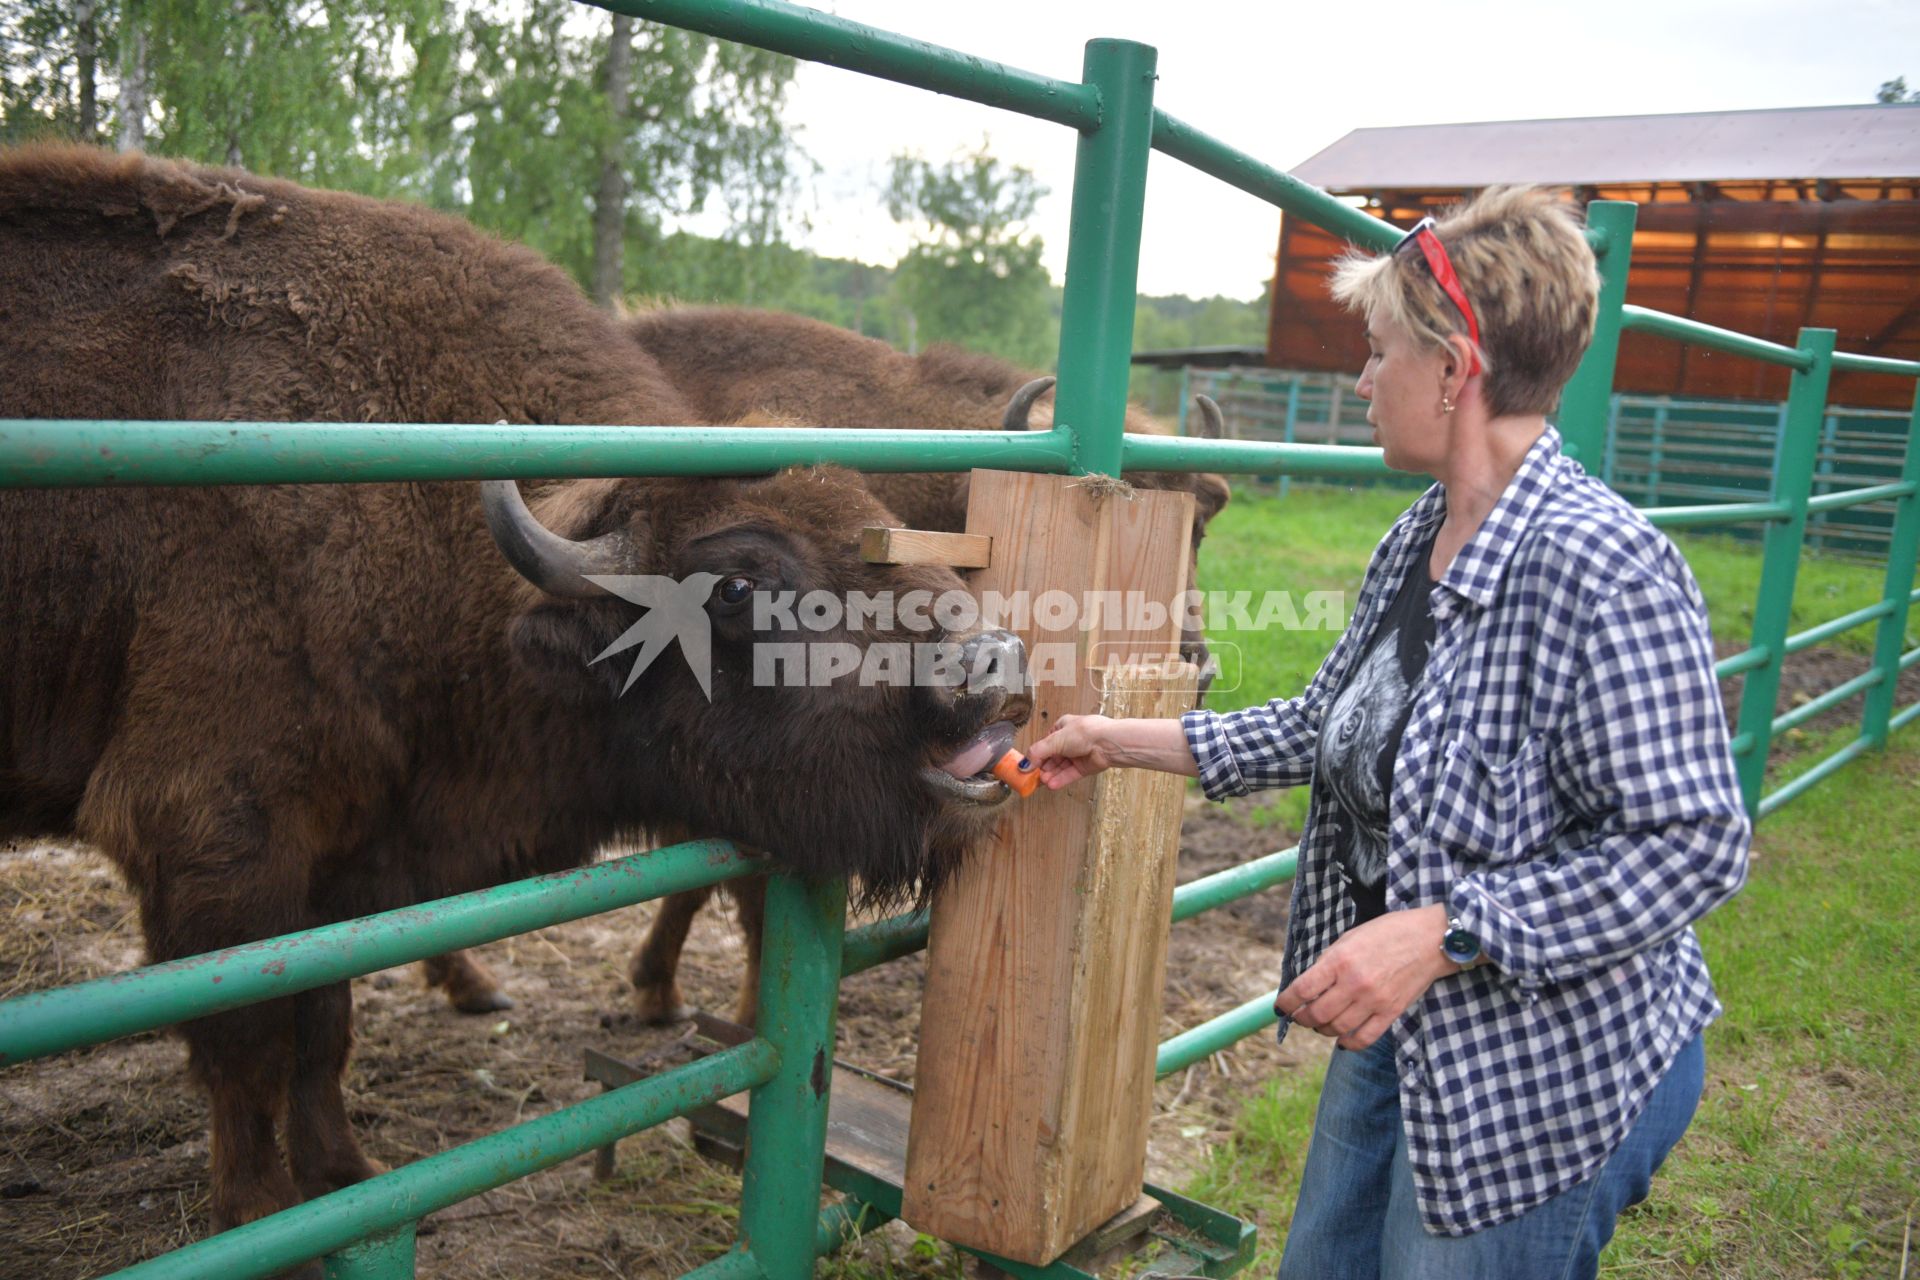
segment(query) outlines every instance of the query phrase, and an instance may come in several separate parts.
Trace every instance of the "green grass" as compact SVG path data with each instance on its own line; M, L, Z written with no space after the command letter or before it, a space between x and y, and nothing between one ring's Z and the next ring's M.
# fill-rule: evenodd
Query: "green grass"
M1405 491L1298 484L1284 500L1240 491L1210 526L1201 559L1200 586L1209 593L1251 591L1255 603L1265 591L1287 591L1299 603L1311 591L1342 591L1346 603L1337 620L1344 624L1356 599L1364 571L1378 540L1415 495ZM1222 673L1208 704L1222 710L1252 705L1303 690L1337 637L1337 630L1292 630L1272 627L1257 630L1215 628L1208 637L1222 658ZM1749 640L1762 563L1757 545L1724 536L1676 536L1707 600L1715 640L1742 648ZM1884 589L1883 567L1813 554L1804 557L1797 574L1791 629L1799 631L1878 602ZM1827 643L1832 647L1870 657L1876 628L1860 626ZM1905 647L1912 647L1920 630L1918 610Z
M1727 1015L1708 1032L1709 1083L1693 1127L1662 1173L1651 1202L1627 1214L1603 1268L1604 1275L1801 1276L1893 1276L1899 1272L1902 1242L1920 1193L1920 894L1920 736L1903 732L1886 753L1857 762L1760 825L1752 880L1742 895L1699 927Z
M1711 627L1716 640L1745 646L1752 632L1754 604L1757 598L1761 563L1757 545L1727 536L1675 536L1708 601ZM1797 572L1790 631L1798 632L1878 602L1884 593L1885 567L1816 554L1804 555ZM1871 658L1876 631L1874 625L1859 626L1827 642L1831 647ZM1910 624L1908 648L1914 643Z
M1650 1200L1627 1213L1601 1265L1606 1277L1892 1277L1899 1273L1903 1233L1920 1210L1920 902L1920 734L1903 733L1886 753L1851 765L1844 783L1829 780L1761 825L1748 889L1698 927L1727 1014L1707 1032L1708 1084L1693 1126L1658 1177ZM1186 1193L1258 1223L1261 1249L1248 1274L1271 1273L1283 1248L1320 1086L1317 1070L1270 1080L1246 1106L1229 1141L1216 1149Z

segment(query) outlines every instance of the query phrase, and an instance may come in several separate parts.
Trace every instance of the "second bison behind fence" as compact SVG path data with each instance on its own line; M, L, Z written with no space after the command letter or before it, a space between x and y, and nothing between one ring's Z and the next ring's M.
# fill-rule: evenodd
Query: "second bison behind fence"
M762 684L744 651L763 636L737 602L743 590L959 591L951 569L870 566L857 553L861 528L896 521L857 474L800 468L763 479L644 479L533 484L407 484L0 491L0 837L78 835L106 852L135 891L151 959L172 959L576 864L631 831L673 827L732 837L808 874L857 876L873 895L899 897L940 881L993 823L996 795L948 775L1027 716L1026 694L998 680L976 686ZM0 417L305 421L644 423L702 421L652 358L539 257L437 213L196 166L68 147L0 151ZM350 1044L350 991L345 983L187 1024L190 1065L210 1094L213 1221L223 1228L374 1173L354 1139L339 1086ZM708 689L685 661L654 661L628 682L628 662L595 662L636 622L634 606L581 580L583 574L712 581L699 607L712 638ZM1018 642L1002 631L933 636L969 658L991 649L1004 672ZM884 629L842 627L827 639L861 648L898 639Z

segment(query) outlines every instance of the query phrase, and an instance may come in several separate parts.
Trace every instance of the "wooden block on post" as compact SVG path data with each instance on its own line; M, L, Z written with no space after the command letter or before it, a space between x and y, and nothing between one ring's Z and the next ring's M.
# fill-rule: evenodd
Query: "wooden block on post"
M1184 784L1172 775L1119 769L1058 793L1043 791L1013 807L989 853L975 860L934 902L902 1216L918 1230L1022 1262L1043 1266L1138 1199L1143 1175ZM1186 585L1192 498L1182 493L1113 491L1107 481L978 471L972 485L968 531L992 535L995 559L972 584L980 593L1064 593L1078 605L1069 630L1057 630L1059 611L1039 603L1020 627L1036 671L1035 715L1022 740L1041 737L1062 714L1099 711L1116 716L1176 716L1193 705L1197 673L1179 660L1176 602ZM1097 601L1102 608L1088 627L1084 611Z
M941 565L969 569L983 568L989 563L991 542L988 537L976 534L879 527L865 527L862 534L861 557L867 563L891 565Z

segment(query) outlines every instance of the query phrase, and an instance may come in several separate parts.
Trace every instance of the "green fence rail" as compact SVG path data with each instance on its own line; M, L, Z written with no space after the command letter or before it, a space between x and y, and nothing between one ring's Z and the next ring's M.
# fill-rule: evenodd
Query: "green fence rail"
M1127 436L1122 434L1147 155L1153 149L1370 249L1393 245L1400 231L1174 118L1153 104L1155 50L1129 41L1091 41L1079 82L1053 79L774 0L597 0L600 6L1044 119L1078 131L1056 423L1048 432L839 431L773 428L228 423L0 421L0 487L315 482L764 473L789 464L832 463L873 471L1019 470L1085 473L1140 469L1352 478L1386 475L1379 449ZM1605 454L1610 390L1620 333L1643 332L1794 370L1786 425L1766 500L1648 510L1663 528L1754 522L1764 527L1763 573L1748 648L1718 664L1720 677L1745 679L1733 750L1748 807L1764 817L1920 717L1920 705L1897 708L1898 675L1920 660L1907 643L1920 541L1920 395L1916 399L1899 482L1813 497L1813 459L1832 370L1920 378L1920 364L1835 351L1832 331L1808 329L1789 347L1625 304L1635 206L1596 201L1588 225L1604 281L1595 340L1563 399L1560 421L1568 452L1598 472ZM871 1214L861 1202L819 1209L827 1099L817 1065L831 1058L840 977L924 948L928 922L912 914L846 931L844 881L810 885L775 874L768 889L758 1035L743 1045L475 1141L133 1267L124 1277L258 1277L322 1256L334 1280L392 1280L413 1274L415 1225L428 1213L746 1088L753 1093L736 1248L694 1274L748 1280L797 1280ZM0 1065L12 1064L764 869L722 842L702 841L0 1002ZM1809 514L1877 500L1894 504L1883 600L1789 636L1792 596ZM1785 656L1868 623L1877 625L1871 669L1781 716L1773 707ZM1760 793L1773 737L1855 696L1864 699L1859 737L1769 795ZM1172 917L1181 921L1291 879L1299 854L1291 848L1179 888ZM1265 993L1161 1045L1156 1071L1174 1072L1275 1021Z

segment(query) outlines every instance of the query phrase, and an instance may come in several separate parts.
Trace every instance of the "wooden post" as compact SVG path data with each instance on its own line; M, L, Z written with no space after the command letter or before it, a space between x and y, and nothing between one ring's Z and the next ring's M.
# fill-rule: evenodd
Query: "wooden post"
M1116 769L1088 783L1014 802L998 837L933 903L921 1037L902 1216L919 1231L1021 1262L1044 1265L1138 1199L1143 1175L1184 782L1173 775ZM1060 615L1042 606L1021 626L1035 674L1035 714L1021 741L1042 737L1063 714L1099 711L1116 716L1175 716L1194 705L1196 673L1177 658L1178 617L1127 616L1129 602L1174 603L1186 586L1193 499L1184 493L1115 491L1112 480L976 471L967 529L992 537L993 563L973 579L978 593L1068 593L1083 613L1096 598L1106 605L1091 629L1046 630Z

